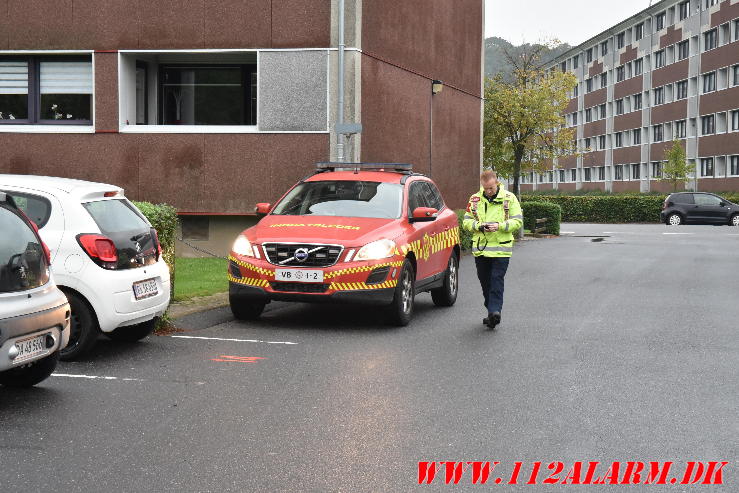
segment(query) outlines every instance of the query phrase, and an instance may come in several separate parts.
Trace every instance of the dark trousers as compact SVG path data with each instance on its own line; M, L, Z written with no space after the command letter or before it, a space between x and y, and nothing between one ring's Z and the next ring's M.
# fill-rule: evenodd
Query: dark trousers
M484 298L485 306L489 313L498 312L502 312L504 289L504 278L510 261L510 257L488 257L481 256L475 257L475 261L478 278L480 282Z

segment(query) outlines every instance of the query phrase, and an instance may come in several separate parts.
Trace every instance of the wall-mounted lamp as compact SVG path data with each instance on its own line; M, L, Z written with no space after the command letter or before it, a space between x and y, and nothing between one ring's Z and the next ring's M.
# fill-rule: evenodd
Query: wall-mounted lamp
M441 92L443 88L443 82L439 80L432 80L432 94L437 94Z

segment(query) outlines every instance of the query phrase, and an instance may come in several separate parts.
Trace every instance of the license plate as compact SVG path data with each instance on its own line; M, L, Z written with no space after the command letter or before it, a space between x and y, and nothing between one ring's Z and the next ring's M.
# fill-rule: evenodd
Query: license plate
M137 282L133 284L133 289L136 300L139 300L155 296L158 294L158 289L157 284L155 279L149 279L143 281Z
M46 338L45 334L21 341L16 342L15 345L19 352L17 356L13 362L17 363L33 357L46 351L45 338Z
M323 270L293 269L276 269L275 276L276 281L289 282L319 283L323 282Z

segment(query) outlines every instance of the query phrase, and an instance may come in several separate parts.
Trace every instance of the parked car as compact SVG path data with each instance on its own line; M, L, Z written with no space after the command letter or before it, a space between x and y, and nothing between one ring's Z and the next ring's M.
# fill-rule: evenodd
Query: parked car
M739 226L739 206L717 195L701 192L679 192L670 194L664 201L661 213L661 221L669 225L678 225L690 223L711 224L724 224Z
M48 377L55 370L59 357L59 351L67 344L70 333L70 308L65 296L55 285L49 271L49 251L38 235L33 225L16 207L11 197L0 191L0 273L0 385L23 387L35 385Z
M51 249L51 269L58 286L69 299L72 315L70 343L61 353L61 358L67 360L83 356L93 347L100 331L115 340L136 341L148 336L155 327L157 320L167 309L170 298L170 273L162 257L157 234L145 217L125 196L123 189L112 185L60 178L18 175L0 175L0 189L13 197L21 210L38 224L41 237Z
M242 232L233 245L229 261L230 305L234 316L240 319L257 318L271 300L310 302L338 302L381 305L392 324L407 325L412 318L415 294L430 290L435 305L450 306L455 303L458 288L459 230L456 214L445 205L442 197L432 180L414 172L408 164L370 164L318 163L316 173L293 186L273 208L267 203L258 204L257 213L265 215L257 225Z

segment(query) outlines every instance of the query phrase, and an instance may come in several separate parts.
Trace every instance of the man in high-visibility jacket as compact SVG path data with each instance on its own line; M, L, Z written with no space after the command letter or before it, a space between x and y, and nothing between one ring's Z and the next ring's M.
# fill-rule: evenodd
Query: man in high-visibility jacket
M472 249L488 315L482 322L493 329L500 323L503 303L504 279L513 250L514 233L522 227L523 217L519 201L513 193L506 191L498 181L496 173L488 170L483 172L480 179L481 187L480 191L470 197L463 222L463 228L472 233Z

